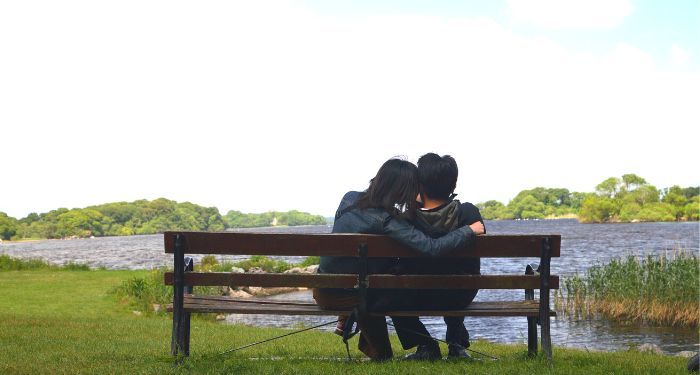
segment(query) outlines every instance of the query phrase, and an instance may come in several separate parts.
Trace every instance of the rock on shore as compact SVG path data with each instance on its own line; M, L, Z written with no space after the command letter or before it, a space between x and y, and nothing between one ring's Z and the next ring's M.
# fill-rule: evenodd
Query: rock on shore
M264 297L286 293L302 290L306 290L308 288L296 287L267 287L241 286L229 286L224 292L224 294L234 298ZM295 267L283 272L287 274L311 274L316 273L318 269L318 265L313 265L306 267ZM267 272L258 267L252 267L246 272L243 268L233 267L231 271L233 273L254 273L258 274Z

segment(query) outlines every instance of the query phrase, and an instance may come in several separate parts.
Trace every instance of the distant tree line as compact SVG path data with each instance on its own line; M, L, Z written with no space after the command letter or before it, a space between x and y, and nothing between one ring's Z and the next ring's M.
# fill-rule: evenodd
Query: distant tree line
M321 216L297 211L281 212L270 212L262 214L243 214L237 211L231 211L223 218L216 207L204 207L188 202L180 203L162 198L151 200L139 200L132 202L119 202L74 209L59 208L43 214L31 213L27 217L17 220L0 211L0 239L57 238L101 236L116 236L159 233L170 230L217 231L238 227L254 227L276 225L286 225L325 224L326 220Z
M319 225L326 224L327 220L322 215L313 215L295 210L284 212L280 212L272 211L258 214L252 213L243 213L239 211L230 210L223 218L229 228L242 228L268 226L272 225L287 226L312 225Z
M588 193L571 192L567 189L538 187L522 191L506 205L500 202L493 200L477 204L484 219L537 219L567 217L577 217L579 221L589 223L652 221L697 221L700 214L700 187L690 187L682 188L676 185L669 188L659 189L647 183L645 179L634 174L625 174L621 178L611 177L596 186L596 191Z

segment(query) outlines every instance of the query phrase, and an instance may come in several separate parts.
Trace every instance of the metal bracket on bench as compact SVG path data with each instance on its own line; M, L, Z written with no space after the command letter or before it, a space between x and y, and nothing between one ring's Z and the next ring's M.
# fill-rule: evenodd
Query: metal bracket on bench
M530 263L532 264L527 264L526 267L525 274L528 275L539 275L540 271L540 267L538 264ZM525 299L528 300L534 300L534 290L532 289L525 289Z

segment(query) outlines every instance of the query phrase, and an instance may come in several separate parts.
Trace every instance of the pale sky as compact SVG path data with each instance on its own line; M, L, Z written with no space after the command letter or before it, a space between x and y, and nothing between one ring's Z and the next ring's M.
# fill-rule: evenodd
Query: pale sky
M447 1L81 1L0 1L0 211L19 218L32 212L161 197L243 212L297 209L330 217L344 192L364 189L383 161L399 154L414 162L425 152L454 155L460 167L459 198L476 203L494 198L506 203L521 190L541 186L591 192L605 178L634 172L658 187L700 185L698 149L700 114L700 1L569 0Z

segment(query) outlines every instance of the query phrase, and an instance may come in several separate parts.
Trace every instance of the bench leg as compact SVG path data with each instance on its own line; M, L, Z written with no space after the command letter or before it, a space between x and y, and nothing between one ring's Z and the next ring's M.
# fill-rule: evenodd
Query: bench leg
M536 357L538 349L537 326L537 318L533 317L527 317L528 327L528 357Z
M171 353L174 357L178 355L185 356L189 356L190 330L190 313L181 312L183 313L179 314L179 319L174 317L173 324L173 330L171 344Z
M174 322L173 330L174 330L171 346L171 353L175 356L180 355L185 357L189 356L190 336L190 313L186 312L183 312L180 317L179 322Z
M190 320L190 313L184 312L184 293L187 292L191 293L191 287L184 285L184 272L192 270L192 264L191 259L185 260L184 253L184 241L181 235L176 235L174 253L174 267L173 322L171 344L171 354L174 356L182 355L183 356L189 356Z
M173 321L171 341L171 355L176 356L177 356L179 351L178 348L178 344L179 340L178 336L179 326L179 322L180 320L178 316L178 313L174 308L173 313Z
M540 287L540 298L539 321L541 328L541 342L542 350L548 359L552 360L552 351L550 331L550 315L549 317L550 306L549 302L550 298L550 290L549 285L551 252L550 241L548 237L543 239L542 246L542 254L540 266L540 276L541 280Z
M542 349L547 358L551 360L552 358L552 351L550 331L550 318L548 315L541 323L541 333Z
M183 332L182 343L181 341L182 354L185 356L189 356L190 352L190 323L191 313L187 312L184 312L182 318ZM185 293L192 294L192 286L185 286Z

